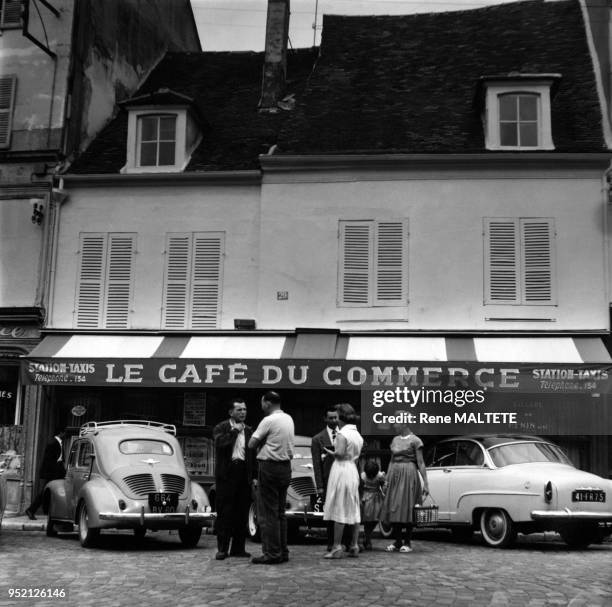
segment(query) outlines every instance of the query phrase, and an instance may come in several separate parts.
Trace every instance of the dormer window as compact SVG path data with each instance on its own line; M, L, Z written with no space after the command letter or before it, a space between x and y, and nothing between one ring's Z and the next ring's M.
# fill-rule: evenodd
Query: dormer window
M189 162L191 155L201 140L203 120L191 98L167 89L161 89L153 93L130 99L123 103L128 110L127 157L126 165L122 169L122 173L162 173L183 171Z
M551 121L551 85L561 76L557 74L512 74L505 77L483 77L482 80L485 90L483 123L485 132L485 145L488 150L554 150Z
M167 114L163 115L146 115L138 117L138 155L137 164L142 167L161 166L174 166L176 154L176 115Z

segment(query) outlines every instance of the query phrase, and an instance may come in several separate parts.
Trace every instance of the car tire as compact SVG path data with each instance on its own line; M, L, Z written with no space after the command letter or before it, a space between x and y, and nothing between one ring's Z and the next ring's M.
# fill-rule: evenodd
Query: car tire
M516 531L511 518L504 510L496 508L490 508L483 511L480 517L480 530L486 544L491 547L498 548L504 548L512 544L516 538Z
M260 528L257 519L256 505L253 501L249 508L247 525L247 529L248 537L253 541L260 541L261 537L260 532Z
M186 527L179 528L178 532L180 540L184 547L189 548L195 548L199 541L202 534L202 527L188 526Z
M57 532L54 519L52 519L48 514L47 519L47 521L45 530L47 538L48 537L55 537L57 536Z
M95 546L99 538L100 530L89 526L88 513L86 504L82 503L79 508L78 513L78 535L81 546L88 548Z
M135 537L135 539L139 541L144 539L145 535L146 535L147 529L142 527L138 527L133 529L133 533Z
M391 537L393 533L393 529L391 524L380 521L379 525L379 529L380 533L383 538L387 539Z
M588 525L586 526L571 526L558 530L563 540L568 546L571 549L585 549L592 543L596 542L599 536L599 531L597 526Z
M471 540L473 535L473 529L470 527L465 527L455 527L451 528L451 532L454 540L461 542L467 542Z

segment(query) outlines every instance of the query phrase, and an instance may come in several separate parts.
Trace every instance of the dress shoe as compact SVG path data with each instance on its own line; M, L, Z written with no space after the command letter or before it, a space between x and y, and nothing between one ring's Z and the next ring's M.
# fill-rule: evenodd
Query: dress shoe
M226 552L218 551L215 556L215 559L218 560L223 560L227 558L227 554Z
M251 563L256 564L260 564L271 565L283 563L282 558L271 558L263 555L259 557L255 557L251 559Z
M243 551L242 552L232 553L229 554L230 557L242 557L246 558L251 557L251 554L249 552Z
M281 558L281 563L284 563L289 561L289 556L287 555L283 555Z
M34 513L28 508L29 509L26 509L25 513L30 520L36 520L36 517Z

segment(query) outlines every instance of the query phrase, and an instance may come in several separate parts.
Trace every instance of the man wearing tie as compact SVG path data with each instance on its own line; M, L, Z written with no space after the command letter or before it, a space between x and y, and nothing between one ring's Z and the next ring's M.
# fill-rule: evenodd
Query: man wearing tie
M39 472L40 479L42 483L42 488L25 512L28 517L32 520L36 519L35 513L41 505L43 501L44 489L45 485L52 480L63 479L66 473L63 457L63 452L64 442L68 435L66 430L60 428L55 431L53 439L46 445L42 461Z
M333 405L326 410L324 419L325 423L324 429L312 438L311 447L311 451L317 494L325 497L329 475L334 459L333 455L329 454L325 449L333 450L337 432L338 418L338 414ZM333 548L333 521L328 521L327 528L327 538L328 552Z

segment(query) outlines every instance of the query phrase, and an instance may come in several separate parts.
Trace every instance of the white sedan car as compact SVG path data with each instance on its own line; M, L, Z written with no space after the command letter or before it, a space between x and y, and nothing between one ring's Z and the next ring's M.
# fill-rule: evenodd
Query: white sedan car
M480 530L484 541L491 547L505 547L511 544L519 533L557 531L569 546L575 548L586 547L612 531L612 481L575 468L557 445L538 437L519 435L470 435L445 439L429 447L425 456L431 496L440 509L436 526L450 528L457 538L470 538L474 530Z

